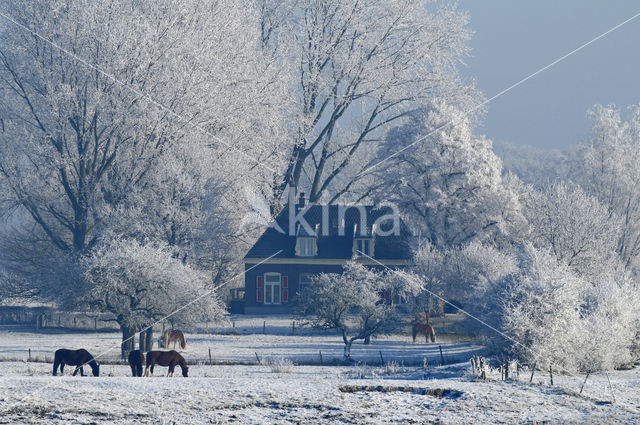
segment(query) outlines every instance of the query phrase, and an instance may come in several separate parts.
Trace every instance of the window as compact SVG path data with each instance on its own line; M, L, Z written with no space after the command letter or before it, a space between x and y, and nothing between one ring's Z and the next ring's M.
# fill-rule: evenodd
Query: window
M281 304L281 277L279 273L265 273L264 278L264 304Z
M373 240L370 238L360 238L355 240L355 245L354 249L355 251L354 253L356 257L364 256L365 255L369 256L373 256Z
M299 282L298 293L302 294L302 293L310 288L312 284L312 275L310 274L300 274L299 278Z
M315 238L311 237L297 237L297 255L307 257L316 256L316 242Z

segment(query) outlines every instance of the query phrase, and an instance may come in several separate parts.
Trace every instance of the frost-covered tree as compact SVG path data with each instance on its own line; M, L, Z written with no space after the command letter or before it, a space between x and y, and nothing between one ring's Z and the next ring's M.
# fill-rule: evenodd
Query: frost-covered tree
M549 249L559 261L565 263L579 275L593 281L607 264L618 261L616 249L620 236L620 220L595 198L584 192L580 187L560 182L539 191L531 189L528 195L522 199L526 207L524 211L531 228L531 240L537 246Z
M575 178L587 192L593 195L614 214L622 219L622 231L618 242L617 251L626 267L639 268L638 259L640 255L640 169L638 165L640 161L640 106L630 107L630 117L627 121L622 118L620 110L613 105L604 107L597 104L590 112L592 128L588 143L580 147L578 167L575 172Z
M277 146L283 100L279 73L273 62L262 54L257 10L238 0L210 1L150 1L116 0L109 2L46 0L0 0L0 9L24 26L38 32L39 37L9 23L0 27L0 185L7 197L2 207L15 223L3 237L5 264L45 286L68 283L67 275L79 257L87 254L104 234L117 232L142 239L164 240L174 247L174 254L184 258L194 254L192 241L206 230L207 220L202 214L204 202L241 216L236 195L247 180L258 186L271 184L280 161ZM205 169L216 172L203 175L190 172ZM270 164L265 169L252 159ZM225 184L209 188L211 181Z
M431 106L412 116L412 123L396 128L387 135L387 141L379 156L387 157L388 152L394 152L413 144L385 163L378 170L379 179L383 182L377 197L395 202L407 216L407 222L413 226L416 235L438 248L461 246L472 241L503 242L511 231L523 223L517 200L511 192L507 191L502 182L500 159L493 153L490 140L474 135L471 119L460 109L443 101L433 101Z
M640 292L637 281L633 279L630 273L619 268L612 267L602 272L596 285L590 285L586 287L583 318L585 325L586 338L583 342L581 354L578 358L579 368L584 371L610 370L622 366L627 366L637 359L640 353L639 346L640 313L636 307L640 302Z
M522 360L531 364L552 364L569 371L576 370L584 341L587 336L584 322L581 317L582 293L585 283L566 265L557 261L556 257L544 250L538 250L531 245L526 245L520 255L520 273L508 277L507 281L495 287L497 293L491 294L502 300L503 306L501 329L512 339L503 341L508 348ZM491 335L495 338L501 339L500 335Z
M343 274L320 274L314 278L313 286L308 289L300 303L299 311L313 327L328 329L334 329L340 332L344 345L344 360L351 359L351 347L354 341L367 339L374 335L392 331L402 325L396 306L384 302L383 293L393 288L400 297L418 292L420 284L412 279L401 279L392 274L388 275L373 270L355 262L350 262L345 265Z
M519 272L511 275L493 287L487 295L499 300L499 307L483 317L512 339L504 339L486 329L487 339L499 340L501 345L523 361L540 365L551 363L567 371L593 372L627 365L638 355L638 324L640 317L635 306L638 301L638 285L627 271L615 265L602 270L597 283L586 281L564 262L560 262L550 251L526 244L520 254Z
M456 67L467 55L470 32L466 27L468 16L449 7L438 7L426 1L400 0L306 0L294 2L258 0L262 14L262 37L267 50L291 63L293 87L296 108L290 124L292 141L285 173L276 189L277 197L283 198L287 184L305 188L312 203L323 199L331 203L350 192L357 191L360 198L366 196L370 182L358 187L362 171L376 159L374 146L391 126L401 124L406 116L436 95L455 103L467 103L476 96L475 90L462 81Z
M216 295L207 290L210 279L207 274L192 267L175 258L167 245L142 245L134 240L116 239L105 242L92 251L91 255L83 259L81 265L85 279L84 287L75 289L82 292L82 298L89 306L112 313L122 332L122 357L135 347L135 333L144 330L158 321L168 318L171 323L185 325L208 319L217 319L223 316L224 309Z
M412 299L411 305L414 310L424 311L428 314L442 313L444 305L443 298L466 311L481 315L496 307L496 302L487 295L493 290L492 286L518 270L516 260L510 252L499 250L492 246L484 245L478 242L473 242L464 246L445 249L439 249L428 243L420 247L414 255L414 265L412 271L416 278L424 282L424 290Z

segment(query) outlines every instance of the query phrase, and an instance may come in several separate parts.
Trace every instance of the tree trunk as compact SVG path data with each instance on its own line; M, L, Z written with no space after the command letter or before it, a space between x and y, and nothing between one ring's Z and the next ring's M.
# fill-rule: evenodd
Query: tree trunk
M120 326L122 333L121 355L123 359L127 359L128 355L131 351L135 350L135 329L124 325Z
M139 342L139 348L142 352L146 352L151 351L153 343L153 332L152 328L148 328L141 332L140 331Z
M353 341L351 340L349 340L345 342L344 353L344 360L350 360L350 352Z
M146 351L151 351L153 348L153 328L151 327L147 330L146 335Z

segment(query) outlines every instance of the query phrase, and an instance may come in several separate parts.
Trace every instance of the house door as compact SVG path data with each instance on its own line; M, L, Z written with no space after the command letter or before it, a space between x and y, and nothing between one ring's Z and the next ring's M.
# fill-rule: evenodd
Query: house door
M279 273L266 273L264 277L265 282L264 285L264 305L269 304L273 305L281 303L281 277Z

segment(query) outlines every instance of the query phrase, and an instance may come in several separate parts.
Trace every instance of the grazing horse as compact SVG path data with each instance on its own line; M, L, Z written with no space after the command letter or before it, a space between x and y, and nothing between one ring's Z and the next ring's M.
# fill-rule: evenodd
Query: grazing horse
M415 343L417 334L425 334L425 340L428 344L430 338L431 342L436 342L436 335L435 331L429 324L428 316L426 312L422 312L417 314L413 323L412 330L412 335L413 343Z
M171 329L165 331L164 336L164 348L169 348L170 343L172 342L174 343L173 347L175 350L176 342L179 342L181 350L186 348L186 341L184 335L182 331L177 329Z
M176 365L180 366L182 370L182 374L184 377L188 377L188 368L185 359L177 352L173 350L169 351L151 351L147 352L146 359L147 366L146 367L144 377L149 376L149 371L153 376L154 365L169 366L167 377L172 376Z
M425 342L429 342L429 338L432 342L436 342L436 335L435 331L429 324L425 323L414 323L412 329L412 339L414 344L416 341L416 336L419 334L425 334Z
M142 377L143 373L143 367L145 363L145 359L144 356L140 350L134 350L129 353L128 360L129 364L131 368L133 377Z
M81 376L85 376L83 372L83 366L88 363L92 369L93 376L99 376L99 365L88 351L84 349L75 350L63 349L58 349L55 353L53 367L53 376L57 375L58 366L60 366L60 372L62 375L65 365L76 366L76 368L73 373L73 377L80 371Z

